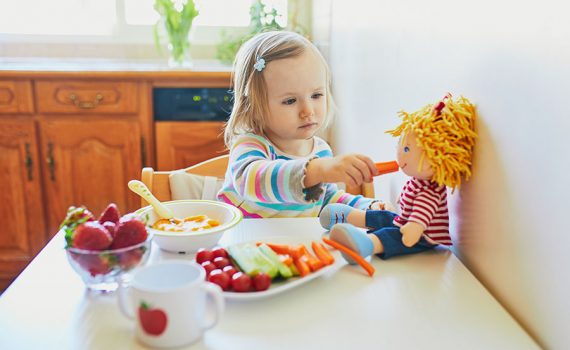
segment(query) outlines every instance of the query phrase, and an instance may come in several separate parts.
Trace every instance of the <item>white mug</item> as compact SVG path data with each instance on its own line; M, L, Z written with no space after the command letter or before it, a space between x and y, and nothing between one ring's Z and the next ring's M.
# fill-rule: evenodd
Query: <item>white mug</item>
M128 286L121 282L118 294L118 300L121 311L129 318L137 320L135 335L142 343L155 347L175 347L190 344L200 339L204 332L217 324L225 306L221 288L214 284L205 281L205 270L199 265L193 262L178 260L170 260L142 267L134 271ZM207 322L208 306L215 311L213 317ZM213 303L208 303L208 296L212 296Z

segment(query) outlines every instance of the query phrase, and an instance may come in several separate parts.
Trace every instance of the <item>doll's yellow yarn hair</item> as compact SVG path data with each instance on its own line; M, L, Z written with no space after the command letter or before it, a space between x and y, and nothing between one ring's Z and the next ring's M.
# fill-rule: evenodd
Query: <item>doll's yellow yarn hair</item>
M476 137L474 126L476 115L475 106L466 98L462 96L455 100L449 94L442 101L434 105L430 104L411 114L400 110L399 115L402 120L401 124L394 129L386 132L394 136L406 135L409 131L414 132L419 146L423 148L424 152L420 160L419 168L422 168L423 162L426 158L435 173L431 180L441 185L447 186L453 189L460 187L462 176L467 180L471 175L471 169L472 153Z

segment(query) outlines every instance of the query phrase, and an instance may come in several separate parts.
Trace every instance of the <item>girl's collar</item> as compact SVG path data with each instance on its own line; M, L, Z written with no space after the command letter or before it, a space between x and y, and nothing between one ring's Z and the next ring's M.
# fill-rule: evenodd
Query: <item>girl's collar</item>
M311 149L309 153L305 155L295 155L285 152L282 150L276 145L266 136L263 137L267 140L267 141L275 150L277 154L287 157L291 159L297 159L309 157L315 153L317 148L317 140L315 136L311 138L313 143Z

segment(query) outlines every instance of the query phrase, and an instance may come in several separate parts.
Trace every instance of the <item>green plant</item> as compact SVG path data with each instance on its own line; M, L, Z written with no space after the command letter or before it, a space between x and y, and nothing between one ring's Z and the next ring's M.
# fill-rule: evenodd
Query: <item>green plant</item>
M194 0L176 1L178 0L155 0L154 9L160 14L160 18L154 26L154 35L156 47L160 50L160 32L161 28L165 28L171 50L172 59L178 64L182 64L185 57L189 52L190 45L188 37L194 19L200 14L196 8Z
M241 45L252 37L260 32L286 29L275 20L281 15L273 8L269 10L262 0L256 0L250 7L250 23L247 34L240 36L230 35L225 30L221 32L221 40L217 47L216 58L225 63L230 63L234 60L235 56ZM304 31L300 27L295 25L291 29L300 33L302 35Z

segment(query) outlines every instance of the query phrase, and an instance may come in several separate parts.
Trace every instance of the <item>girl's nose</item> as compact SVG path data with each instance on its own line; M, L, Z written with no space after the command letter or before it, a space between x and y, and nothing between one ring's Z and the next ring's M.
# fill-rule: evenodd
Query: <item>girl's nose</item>
M313 116L314 112L312 105L309 103L305 102L301 105L300 116L302 118L307 118Z

